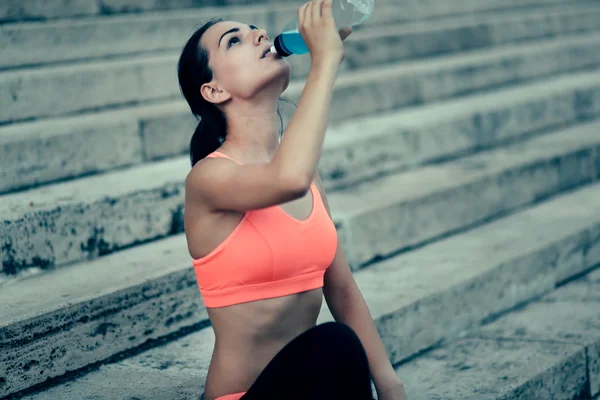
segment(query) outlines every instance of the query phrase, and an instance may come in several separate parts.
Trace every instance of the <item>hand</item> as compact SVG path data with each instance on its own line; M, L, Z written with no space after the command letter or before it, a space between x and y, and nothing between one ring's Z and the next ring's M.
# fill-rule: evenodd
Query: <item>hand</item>
M299 8L298 13L298 29L308 48L313 61L321 61L325 60L337 62L338 67L344 57L344 50L342 41L350 34L351 30L345 29L340 32L338 32L332 13L332 0L312 0Z

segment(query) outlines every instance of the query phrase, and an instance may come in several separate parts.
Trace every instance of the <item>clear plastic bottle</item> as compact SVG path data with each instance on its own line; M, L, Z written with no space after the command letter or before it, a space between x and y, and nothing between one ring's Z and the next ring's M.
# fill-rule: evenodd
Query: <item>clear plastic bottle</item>
M332 11L333 17L339 30L348 27L353 27L359 25L369 18L374 9L374 0L333 0L332 7ZM284 58L292 54L303 54L309 51L298 29L298 20L294 17L285 27L282 33L275 38L274 44L271 48L271 52L276 52Z

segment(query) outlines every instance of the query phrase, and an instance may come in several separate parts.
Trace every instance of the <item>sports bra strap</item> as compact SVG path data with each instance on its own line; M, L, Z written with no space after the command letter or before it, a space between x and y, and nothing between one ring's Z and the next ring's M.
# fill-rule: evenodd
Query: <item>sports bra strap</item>
M206 156L209 157L212 155L218 154L219 155L225 158L227 158L235 162L240 165L244 165L231 157L225 154L218 151L214 151L214 152Z

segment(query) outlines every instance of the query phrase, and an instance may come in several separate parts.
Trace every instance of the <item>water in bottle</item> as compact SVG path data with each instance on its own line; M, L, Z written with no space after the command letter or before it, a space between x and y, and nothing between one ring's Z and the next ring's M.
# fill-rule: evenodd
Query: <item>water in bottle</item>
M369 18L373 11L374 7L374 0L333 0L332 7L332 14L337 26L340 30L347 27L354 27L362 23ZM292 54L303 54L309 51L298 29L298 20L295 18L285 26L282 33L275 38L271 51L279 53L280 56L286 57Z

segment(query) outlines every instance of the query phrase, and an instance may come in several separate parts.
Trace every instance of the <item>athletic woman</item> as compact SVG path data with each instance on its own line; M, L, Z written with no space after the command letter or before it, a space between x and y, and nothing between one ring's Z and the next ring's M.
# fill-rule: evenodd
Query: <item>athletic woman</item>
M340 245L317 168L321 156L334 84L344 53L342 41L351 33L351 28L338 32L331 13L332 0L312 0L298 9L299 30L310 52L311 68L297 108L283 133L277 103L290 82L290 66L284 59L270 52L271 43L264 30L238 22L213 20L194 33L184 47L178 66L179 84L192 112L201 120L191 140L190 150L192 166L185 183L185 232L200 291L214 331L216 340L206 380L204 396L206 400L372 399L371 379L380 400L405 400L403 386L394 371L365 302L356 284ZM323 295L336 322L316 325Z

